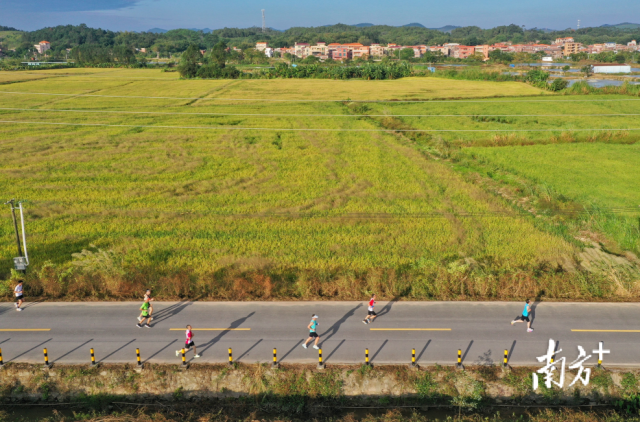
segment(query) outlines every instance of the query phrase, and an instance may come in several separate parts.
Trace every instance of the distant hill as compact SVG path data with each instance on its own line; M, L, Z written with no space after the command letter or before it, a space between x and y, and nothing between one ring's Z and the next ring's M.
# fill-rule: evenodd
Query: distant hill
M169 30L164 29L160 28L153 28L145 32L154 33L167 33ZM188 30L197 31L201 31L204 33L210 33L214 30L207 28L202 29L194 28L187 28Z
M614 24L615 25L606 24L599 26L602 27L614 28L623 29L635 29L640 28L640 24L634 23L624 22L626 23Z
M439 30L437 31L446 32L451 32L453 29L460 28L460 26L448 25L438 28L428 28L430 29Z
M426 28L425 26L419 23L408 23L410 24L402 25L404 27L415 27Z
M371 23L358 23L360 24L355 24L350 26L361 27L370 27L375 25Z

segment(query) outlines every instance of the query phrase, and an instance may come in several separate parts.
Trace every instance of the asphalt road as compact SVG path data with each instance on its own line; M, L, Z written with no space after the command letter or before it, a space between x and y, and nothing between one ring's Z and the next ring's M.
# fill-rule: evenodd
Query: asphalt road
M307 326L313 313L318 313L324 362L330 364L363 362L366 347L372 364L410 363L412 347L416 349L416 358L420 364L455 364L458 349L462 350L464 365L500 363L505 349L509 350L511 365L539 365L535 357L546 354L549 338L559 342L557 358L566 357L569 363L577 358L579 344L590 354L602 340L611 354L604 356L604 366L640 367L640 322L637 317L640 304L600 303L534 303L533 333L527 333L525 324L510 325L510 321L523 310L524 303L484 302L378 302L376 307L379 317L370 325L361 324L367 310L365 302L155 302L152 328L136 328L140 302L115 303L92 302L82 303L27 303L23 312L16 312L13 303L0 303L0 345L5 362L43 362L43 347L48 348L49 360L54 363L89 363L89 349L94 348L97 362L135 363L135 349L140 348L143 362L180 363L174 352L184 345L184 329L187 323L192 325L201 362L227 362L227 348L232 347L234 360L247 363L272 361L272 348L278 349L278 360L284 363L315 363L318 357L317 350L301 348L301 344L308 334ZM596 364L595 354L586 364Z

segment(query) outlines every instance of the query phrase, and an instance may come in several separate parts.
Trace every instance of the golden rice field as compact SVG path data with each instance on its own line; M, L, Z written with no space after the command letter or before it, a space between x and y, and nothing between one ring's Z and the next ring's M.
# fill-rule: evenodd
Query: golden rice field
M75 298L124 298L137 296L137 289L152 285L160 296L221 299L320 298L352 299L375 290L384 297L509 299L529 295L581 298L610 297L609 279L555 271L559 263L573 258L580 245L548 230L455 170L450 163L429 153L439 135L397 131L409 128L503 128L504 122L477 122L469 117L449 118L445 114L477 114L483 110L514 113L529 109L530 99L563 99L524 84L410 78L392 81L277 80L179 80L177 74L150 70L106 69L69 69L53 71L0 72L0 184L5 198L25 200L31 266L26 278L32 295ZM7 292L15 246L8 206L0 225L0 269ZM566 112L566 102L535 104L535 112ZM463 99L452 102L358 102L356 101ZM574 110L599 110L610 105L575 103ZM455 140L471 143L482 137L457 133ZM460 101L495 97L502 101L483 104ZM626 112L638 103L610 106ZM406 114L431 114L432 118L394 116ZM88 248L83 257L71 256Z

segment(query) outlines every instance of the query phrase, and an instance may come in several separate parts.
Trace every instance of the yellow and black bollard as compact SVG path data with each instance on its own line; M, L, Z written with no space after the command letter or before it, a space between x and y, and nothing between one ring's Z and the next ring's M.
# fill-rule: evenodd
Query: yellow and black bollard
M3 367L4 363L3 362L2 354L2 350L0 347L0 368Z
M503 368L508 368L508 351L506 348L504 351L503 364Z
M233 365L232 348L228 348L228 354L229 360L228 364L229 366L233 366Z
M322 352L322 348L321 348L319 349L318 350L319 355L318 360L319 358L317 369L325 369L325 365L323 362Z
M91 362L91 366L95 366L96 364L94 353L94 349L92 348L90 348Z
M410 366L414 368L416 367L416 361L415 352L415 348L413 348L412 351L412 355L411 362Z
M185 354L185 350L183 347L181 350L182 362L182 366L185 367L187 365L186 360Z
M462 362L462 354L461 349L458 349L457 362L456 368L459 369L464 369Z
M277 350L275 347L273 350L273 361L272 366L273 368L277 368L279 366L277 360Z
M136 348L137 362L137 367L140 368L143 366L141 361L140 352L139 348Z
M365 364L366 366L370 366L369 357L369 350L367 347L365 350Z
M48 351L47 348L45 348L43 349L44 357L44 366L45 368L49 368L50 366L48 355Z

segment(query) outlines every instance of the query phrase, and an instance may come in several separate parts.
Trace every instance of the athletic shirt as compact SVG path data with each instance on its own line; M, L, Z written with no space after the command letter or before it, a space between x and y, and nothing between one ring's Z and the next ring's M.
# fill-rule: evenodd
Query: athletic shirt
M147 311L148 310L150 306L149 302L144 302L141 307L141 308L143 311Z
M23 294L23 286L22 284L18 284L14 290L16 298L17 297Z
M525 304L524 308L523 313L522 315L526 317L527 315L528 317L528 304Z
M191 330L186 330L186 339L185 344L189 344L191 342L193 335Z
M310 332L315 332L316 330L317 325L318 327L318 322L314 319L312 319L311 322L311 327Z
M374 310L374 306L375 302L373 298L369 301L368 311L372 311Z

